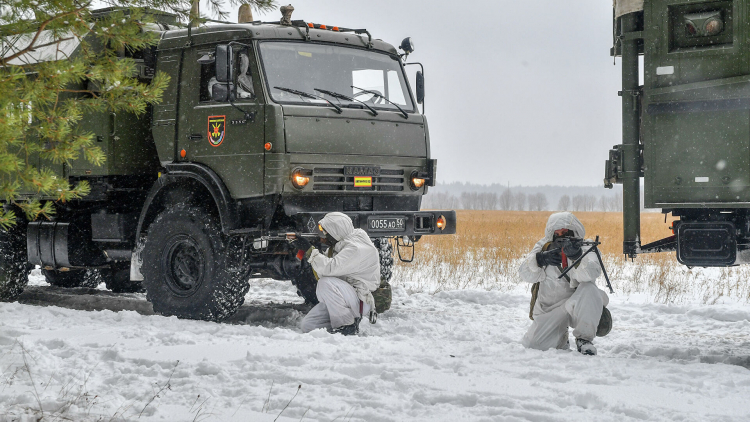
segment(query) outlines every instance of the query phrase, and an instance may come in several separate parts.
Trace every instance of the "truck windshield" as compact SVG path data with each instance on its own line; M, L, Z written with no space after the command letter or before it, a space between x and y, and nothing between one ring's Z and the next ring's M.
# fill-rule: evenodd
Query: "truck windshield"
M281 90L273 87L283 87L307 93L317 93L316 89L330 91L343 94L364 102L376 109L399 111L397 107L378 97L362 90L372 91L382 95L406 111L414 111L401 64L397 58L386 54L339 46L307 43L287 42L261 42L260 47L261 57L272 99L278 103L304 103L330 107L327 102L321 99L312 99L293 94L287 90ZM343 99L331 97L331 101L340 102L342 106L362 108L361 104Z

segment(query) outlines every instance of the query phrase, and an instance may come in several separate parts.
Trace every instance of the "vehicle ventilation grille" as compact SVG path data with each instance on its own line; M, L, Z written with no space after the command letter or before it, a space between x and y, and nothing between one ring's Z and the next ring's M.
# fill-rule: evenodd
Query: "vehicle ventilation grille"
M372 177L373 187L354 187L354 177L345 177L343 167L336 168L314 168L313 173L313 190L318 191L344 191L367 192L398 192L404 190L404 169L380 169L380 176Z

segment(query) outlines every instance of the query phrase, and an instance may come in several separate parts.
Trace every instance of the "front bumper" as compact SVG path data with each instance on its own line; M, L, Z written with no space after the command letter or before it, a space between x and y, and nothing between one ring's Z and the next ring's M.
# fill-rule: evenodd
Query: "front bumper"
M409 211L393 212L371 211L345 212L352 220L354 227L364 230L372 237L411 236L442 235L456 234L456 212L452 210L438 210L436 211ZM300 213L294 215L299 231L303 233L318 233L318 223L328 213L322 212ZM390 222L396 221L404 222L396 227L386 228L387 224L381 224L384 220ZM442 216L446 222L445 229L437 228L437 220Z

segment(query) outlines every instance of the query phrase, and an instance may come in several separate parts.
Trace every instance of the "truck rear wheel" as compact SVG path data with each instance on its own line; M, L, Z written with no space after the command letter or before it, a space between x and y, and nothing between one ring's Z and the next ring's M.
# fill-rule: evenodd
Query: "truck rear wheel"
M26 232L27 223L25 219L21 218L16 218L16 225L6 230L0 229L0 301L14 301L21 293L28 282L28 275L32 265L27 263Z
M162 212L150 226L143 252L142 272L148 299L152 304L155 311L164 315L172 315L182 318L222 321L236 312L249 288L248 280L240 273L231 272L226 269L225 241L214 218L196 207L179 206L179 207Z

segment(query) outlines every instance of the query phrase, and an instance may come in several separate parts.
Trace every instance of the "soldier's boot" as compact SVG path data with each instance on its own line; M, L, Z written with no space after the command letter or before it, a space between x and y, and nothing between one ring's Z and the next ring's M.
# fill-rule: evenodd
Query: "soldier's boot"
M592 356L597 354L597 350L591 341L584 339L580 338L576 338L576 344L578 352L584 355L590 355Z
M361 316L357 318L355 318L355 322L352 324L335 328L330 331L333 334L339 333L346 336L351 335L357 335L359 332L359 324L361 320Z

